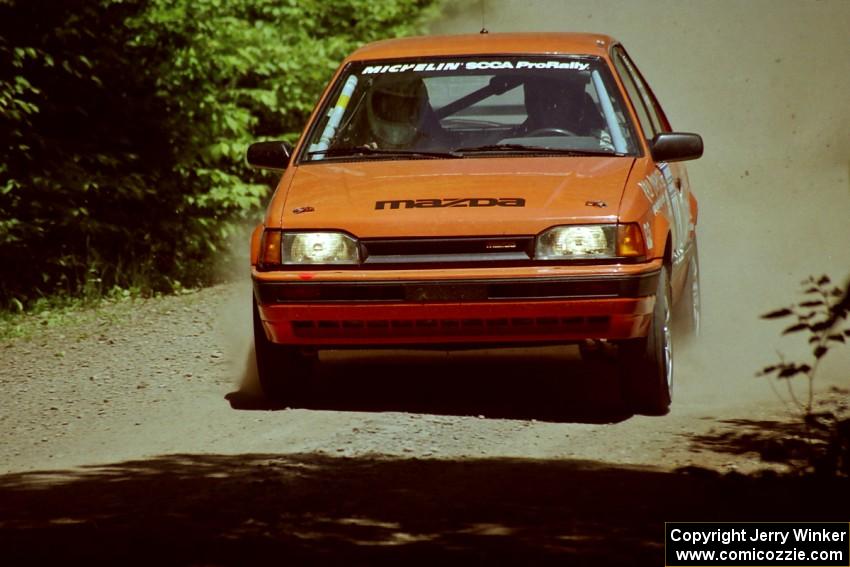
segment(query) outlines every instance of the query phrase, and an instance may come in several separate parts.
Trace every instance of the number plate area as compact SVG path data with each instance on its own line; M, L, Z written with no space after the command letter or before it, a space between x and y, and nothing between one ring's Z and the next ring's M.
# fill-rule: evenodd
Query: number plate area
M417 284L419 285L405 286L405 300L409 302L442 302L465 301L484 300L488 299L488 285L447 285L443 284L437 285Z

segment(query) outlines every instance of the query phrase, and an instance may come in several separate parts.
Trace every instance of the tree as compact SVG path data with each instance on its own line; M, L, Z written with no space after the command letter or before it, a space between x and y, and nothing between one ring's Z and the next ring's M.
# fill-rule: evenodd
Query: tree
M342 58L363 42L415 33L432 11L434 0L226 0L0 0L0 142L10 149L0 173L0 308L46 295L100 293L115 286L139 288L143 291L168 291L179 285L202 285L213 277L212 263L239 221L254 215L267 194L269 179L244 167L244 151L252 140L268 138L296 139L316 99Z

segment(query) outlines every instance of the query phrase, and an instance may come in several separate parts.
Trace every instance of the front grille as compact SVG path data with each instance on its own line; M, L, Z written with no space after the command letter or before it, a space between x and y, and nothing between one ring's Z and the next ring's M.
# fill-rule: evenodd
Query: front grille
M307 338L370 338L393 337L477 336L483 337L527 335L556 335L576 332L593 333L607 331L611 319L606 316L588 317L479 318L457 319L375 320L301 320L292 322L292 331L296 337Z
M361 241L361 255L364 259L363 265L421 263L482 262L503 262L528 261L532 259L534 251L534 236L518 236L514 237L496 236L490 237L437 238L392 239L365 239Z

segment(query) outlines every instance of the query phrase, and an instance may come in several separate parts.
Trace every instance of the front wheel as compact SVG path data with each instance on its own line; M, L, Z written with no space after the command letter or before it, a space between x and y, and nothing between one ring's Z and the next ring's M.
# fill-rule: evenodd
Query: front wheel
M625 341L620 346L621 385L624 400L635 413L647 415L665 415L669 410L672 395L673 364L671 321L671 295L669 277L669 270L665 265L660 272L657 285L655 305L647 337Z
M297 399L303 395L308 380L312 370L312 360L304 355L295 347L276 344L270 341L266 336L259 314L255 298L253 302L253 329L258 377L259 382L265 396L270 400L281 403Z

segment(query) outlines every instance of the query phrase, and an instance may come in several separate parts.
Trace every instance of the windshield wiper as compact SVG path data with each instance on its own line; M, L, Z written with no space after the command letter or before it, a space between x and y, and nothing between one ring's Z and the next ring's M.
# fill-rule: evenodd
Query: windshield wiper
M511 143L512 144L497 144L459 148L453 150L458 153L495 152L514 152L537 153L571 156L592 156L621 157L627 155L612 151L600 150L555 148L551 147L527 145Z
M313 156L321 155L329 157L335 157L364 155L399 156L424 157L433 159L446 158L462 158L463 156L456 152L450 151L430 151L398 149L376 148L364 145L365 146L343 147L330 148L323 150L309 151L306 155Z

